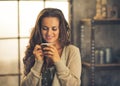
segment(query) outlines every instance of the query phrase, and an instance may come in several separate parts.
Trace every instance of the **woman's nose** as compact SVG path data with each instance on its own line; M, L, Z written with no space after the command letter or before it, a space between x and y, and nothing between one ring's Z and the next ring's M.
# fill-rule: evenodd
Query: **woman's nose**
M49 36L52 32L53 31L49 28L47 32L47 33Z

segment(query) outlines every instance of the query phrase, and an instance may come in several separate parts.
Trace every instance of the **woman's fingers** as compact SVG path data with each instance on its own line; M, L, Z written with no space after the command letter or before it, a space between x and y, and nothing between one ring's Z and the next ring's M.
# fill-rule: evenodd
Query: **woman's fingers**
M51 55L55 53L55 49L53 47L49 46L43 48L43 53L46 55L50 54Z
M42 60L43 58L41 46L37 44L34 49L33 52L34 56L38 59Z
M43 51L44 55L45 56L51 58L53 62L59 61L60 59L60 57L58 51L55 46L51 45L48 46L44 48L43 49L44 53Z

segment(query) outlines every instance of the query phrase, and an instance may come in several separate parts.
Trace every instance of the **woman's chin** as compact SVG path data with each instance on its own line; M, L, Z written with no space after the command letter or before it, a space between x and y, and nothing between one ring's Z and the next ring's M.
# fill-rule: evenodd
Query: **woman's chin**
M53 41L45 41L48 43L53 43Z

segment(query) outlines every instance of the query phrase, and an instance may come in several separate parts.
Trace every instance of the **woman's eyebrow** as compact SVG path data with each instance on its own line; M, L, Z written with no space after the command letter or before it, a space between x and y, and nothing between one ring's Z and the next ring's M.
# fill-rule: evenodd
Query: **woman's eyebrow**
M59 26L54 26L50 27L42 25L42 27L52 28L57 27Z

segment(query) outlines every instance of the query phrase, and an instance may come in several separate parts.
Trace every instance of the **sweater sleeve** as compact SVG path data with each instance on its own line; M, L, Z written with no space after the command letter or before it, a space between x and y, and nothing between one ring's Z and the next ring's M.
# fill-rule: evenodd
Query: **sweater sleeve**
M66 50L70 52L65 53L68 54L64 56L67 56L67 63L65 65L62 60L58 62L55 63L56 68L58 77L60 82L61 86L80 86L81 69L82 69L81 66L81 59L79 49L75 47L66 48L68 49ZM65 58L66 58L66 57L62 57Z
M31 69L31 70L28 74L28 75L23 78L22 81L21 86L41 86L41 76L40 72L42 67L43 61L41 61L35 60L35 64L34 65Z

